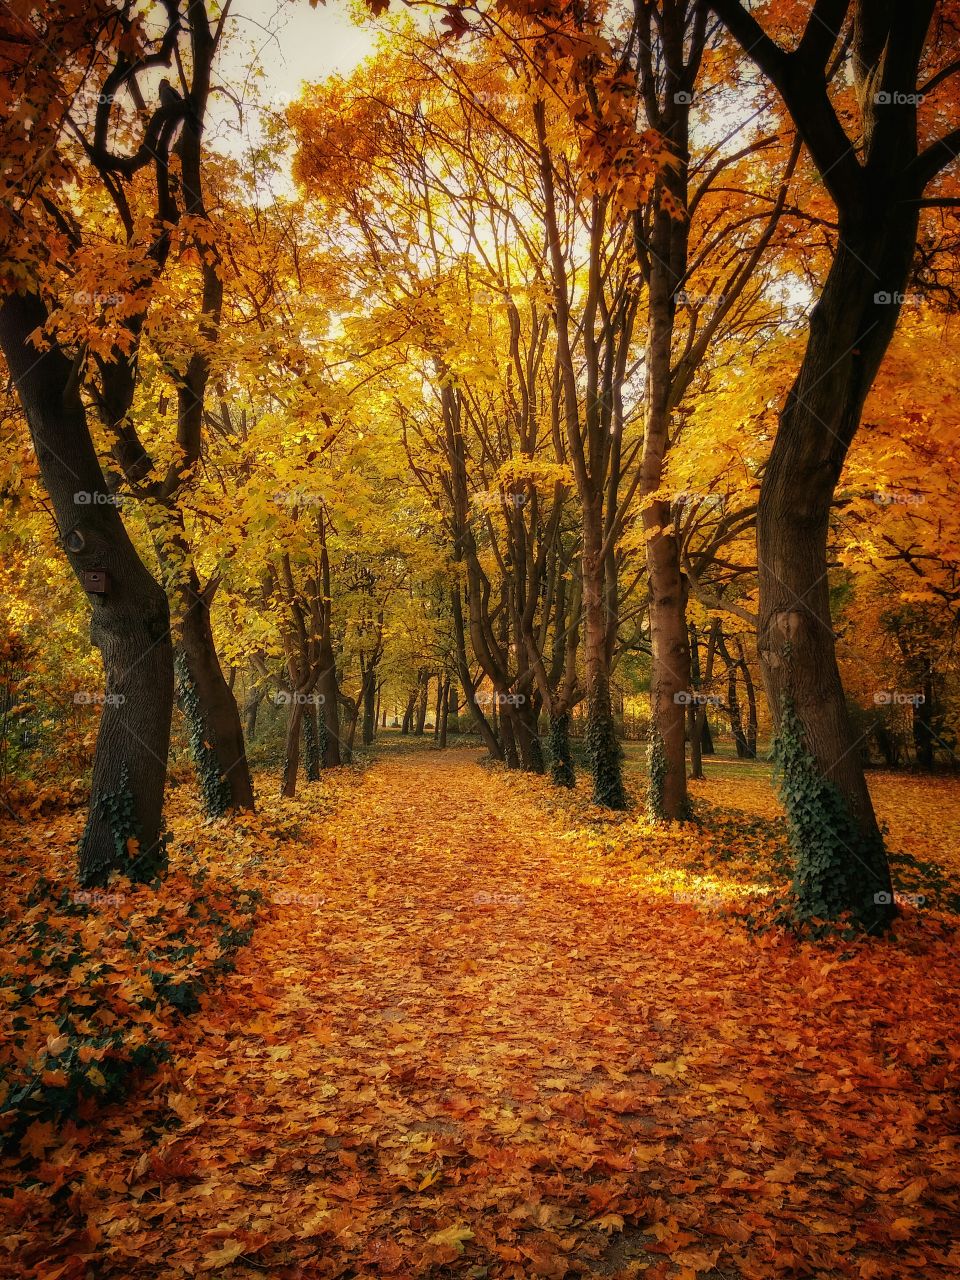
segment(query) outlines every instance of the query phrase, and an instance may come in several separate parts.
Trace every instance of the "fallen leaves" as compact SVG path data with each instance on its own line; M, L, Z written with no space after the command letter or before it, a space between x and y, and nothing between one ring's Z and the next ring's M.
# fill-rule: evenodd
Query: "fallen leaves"
M760 824L728 859L715 833L669 834L648 866L640 844L656 838L634 819L592 826L590 843L563 839L568 821L547 784L479 769L459 753L381 762L361 777L332 775L306 789L296 844L264 834L236 841L230 863L268 889L255 935L191 1017L164 1024L170 1056L132 1097L102 1108L92 1126L33 1130L29 1183L15 1160L1 1168L5 1184L19 1182L2 1247L28 1280L65 1268L69 1280L212 1275L232 1280L258 1272L286 1280L360 1276L562 1277L597 1274L665 1280L722 1274L750 1280L789 1280L813 1274L857 1280L953 1280L960 1267L952 1232L958 1209L957 1107L948 1091L960 1060L954 1011L959 992L954 926L945 915L908 913L892 940L812 946L775 931L756 937L716 910L672 897L702 842L698 873L725 890L741 871L755 884L777 835ZM432 806L421 807L427 769Z

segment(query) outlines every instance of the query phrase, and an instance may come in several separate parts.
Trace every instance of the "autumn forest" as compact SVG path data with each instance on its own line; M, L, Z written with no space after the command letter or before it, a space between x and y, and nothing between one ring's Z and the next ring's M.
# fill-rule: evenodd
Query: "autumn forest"
M960 953L960 2L944 0L0 0L0 1275L19 1280L630 1277L652 1280L955 1280L960 1274Z

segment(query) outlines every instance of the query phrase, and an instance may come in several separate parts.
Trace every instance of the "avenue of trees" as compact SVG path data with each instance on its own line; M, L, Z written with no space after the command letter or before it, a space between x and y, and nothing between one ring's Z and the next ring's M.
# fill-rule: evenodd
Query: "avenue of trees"
M502 764L573 786L584 761L597 806L645 806L655 821L693 821L688 785L723 734L742 759L774 751L795 859L794 907L800 918L849 916L879 932L894 914L888 859L865 779L870 761L932 768L953 764L960 699L956 653L960 576L956 474L960 111L960 7L951 0L880 4L865 0L505 0L444 6L371 4L371 20L389 35L352 76L323 79L286 107L224 77L229 7L209 0L62 0L54 6L11 5L0 17L0 349L4 362L4 773L35 719L54 718L80 761L74 690L99 708L80 865L83 883L100 886L114 869L149 880L162 868L171 729L182 724L206 812L216 817L256 806L253 767L266 722L284 719L280 787L290 797L390 728L446 746L466 735ZM205 130L216 97L264 114L265 140L241 153L212 146ZM644 788L629 787L621 739L636 721L648 747Z

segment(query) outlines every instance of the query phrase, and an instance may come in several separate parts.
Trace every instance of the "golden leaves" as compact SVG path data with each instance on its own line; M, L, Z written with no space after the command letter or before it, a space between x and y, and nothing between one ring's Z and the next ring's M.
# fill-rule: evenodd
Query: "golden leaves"
M295 805L300 834L295 844L266 836L270 823L250 818L241 843L269 879L273 898L249 946L199 1013L168 1030L172 1062L130 1100L66 1136L40 1124L27 1135L38 1193L15 1202L45 1268L65 1264L60 1241L90 1224L103 1238L84 1242L99 1278L117 1280L172 1259L187 1272L238 1275L249 1259L266 1272L323 1262L330 1272L407 1276L442 1268L499 1276L601 1274L618 1259L653 1280L723 1272L784 1280L804 1269L868 1280L901 1280L922 1248L924 1277L953 1280L949 1258L957 1152L940 1100L951 1055L951 1003L960 985L947 938L909 928L902 939L858 944L854 954L808 947L771 933L755 939L713 908L656 891L674 858L719 887L771 856L773 841L748 835L748 814L722 830L730 859L708 829L647 832L631 817L595 827L575 796L561 807L547 783L477 769L467 752L384 760L361 775L326 776ZM700 784L713 800L735 801L730 783ZM760 780L743 802L776 811ZM69 1189L69 1208L49 1204L53 1188Z

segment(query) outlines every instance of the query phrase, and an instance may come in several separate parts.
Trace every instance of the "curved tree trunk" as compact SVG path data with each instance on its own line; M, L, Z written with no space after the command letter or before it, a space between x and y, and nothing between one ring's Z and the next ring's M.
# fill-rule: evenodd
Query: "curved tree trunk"
M47 321L45 308L37 296L11 295L0 305L0 342L28 422L44 486L50 498L68 562L79 582L87 588L91 611L90 641L101 651L105 675L105 702L95 750L90 810L79 853L79 874L84 885L102 884L113 869L147 880L165 865L162 813L173 698L173 653L166 595L139 559L104 479L68 359L56 344L40 354L28 338Z
M870 930L882 929L894 913L889 866L847 711L837 660L830 606L826 551L831 503L846 451L858 425L864 401L890 338L867 354L865 349L881 323L892 333L888 305L874 301L890 271L875 272L869 264L879 263L876 246L841 239L828 280L811 322L808 345L798 377L786 403L761 487L757 524L760 605L758 652L774 724L782 738L784 714L795 733L782 745L797 777L786 774L784 792L796 857L795 887L801 913L833 918L849 910ZM891 294L903 288L914 241L912 237Z

